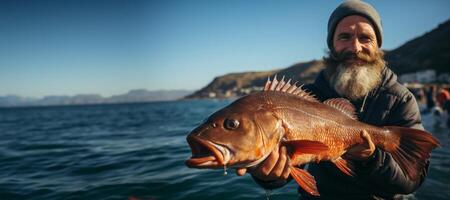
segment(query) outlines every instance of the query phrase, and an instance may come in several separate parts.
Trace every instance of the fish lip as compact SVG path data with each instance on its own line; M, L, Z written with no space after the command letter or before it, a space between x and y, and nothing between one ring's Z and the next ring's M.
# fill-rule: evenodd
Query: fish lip
M192 157L184 163L189 167L199 168L216 167L220 167L226 165L230 159L230 151L226 146L193 136L189 136L187 140L192 152ZM205 148L213 154L209 156L195 157L197 154L201 153L202 148Z

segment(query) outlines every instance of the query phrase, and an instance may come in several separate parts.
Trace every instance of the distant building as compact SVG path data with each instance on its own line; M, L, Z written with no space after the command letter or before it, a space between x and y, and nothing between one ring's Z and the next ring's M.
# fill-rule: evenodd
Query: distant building
M216 97L216 93L214 92L209 92L208 95L209 98L215 98Z
M437 82L444 83L450 83L450 74L448 73L443 73L437 74L435 70L425 70L416 72L413 73L409 73L403 74L399 76L399 81L403 83L415 83L413 82L422 83L433 83Z
M225 93L225 97L228 98L233 96L234 92L230 90L227 90Z
M412 82L427 83L431 83L436 81L436 74L435 70L423 70L425 71L420 71L413 73L409 73L400 75L399 79L401 82L408 83Z
M450 74L448 73L442 73L441 75L440 73L437 77L437 81L445 83L450 83Z

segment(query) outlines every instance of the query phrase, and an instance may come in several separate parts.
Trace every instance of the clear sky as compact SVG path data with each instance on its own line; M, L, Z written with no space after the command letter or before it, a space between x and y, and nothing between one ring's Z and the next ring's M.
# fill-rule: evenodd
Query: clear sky
M147 0L56 0L52 1L38 0L13 0L0 2L0 95L14 94L33 97L41 97L45 95L67 95L96 93L106 96L123 93L131 89L143 88L148 90L169 89L198 89L206 85L216 76L232 72L268 70L287 67L295 63L322 58L326 49L326 28L329 15L341 1L321 0L314 1L238 0L217 1L213 0ZM450 0L435 0L429 1L417 0L399 1L368 1L381 13L384 30L383 49L393 49L413 38L424 34L450 18Z

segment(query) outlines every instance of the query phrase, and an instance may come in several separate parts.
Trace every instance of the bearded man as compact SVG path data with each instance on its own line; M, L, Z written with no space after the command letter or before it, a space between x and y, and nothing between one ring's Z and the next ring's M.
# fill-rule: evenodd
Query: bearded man
M347 98L356 107L359 121L378 126L401 126L410 128L423 129L419 109L414 97L405 87L398 83L396 75L387 67L380 49L382 42L382 29L380 17L376 10L369 4L359 1L347 1L338 6L331 15L328 24L328 32L327 43L330 50L325 59L326 69L320 73L313 84L306 85L306 89L312 92L321 102L331 98ZM369 135L364 130L361 135L365 143L350 148L343 157L353 162L355 175L351 177L344 174L330 162L325 162L309 164L307 170L315 177L320 196L318 197L309 195L300 188L301 199L392 199L401 198L402 194L410 194L418 188L426 177L428 165L418 173L422 176L417 180L411 180L399 166L389 153L375 147ZM267 189L273 189L285 185L290 179L289 160L286 147L281 147L270 154L263 163L255 169L248 170L258 184ZM237 170L237 175L243 175L248 169L242 168Z

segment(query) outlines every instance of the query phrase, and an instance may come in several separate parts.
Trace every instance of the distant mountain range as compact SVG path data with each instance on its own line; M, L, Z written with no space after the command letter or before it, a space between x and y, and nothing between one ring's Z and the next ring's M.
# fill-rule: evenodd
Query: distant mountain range
M436 28L420 37L414 39L407 42L403 45L393 50L385 50L385 58L390 68L399 75L401 74L430 69L434 70L438 73L450 73L450 20L447 20ZM232 73L217 77L210 83L206 86L190 95L185 98L224 98L241 96L252 92L256 90L260 90L268 77L277 74L279 77L284 76L298 81L303 84L312 82L316 76L324 67L322 60L313 60L313 61L297 63L287 68L278 70L255 72Z
M7 107L30 106L41 106L64 105L73 105L96 104L132 103L175 100L182 98L189 94L193 92L189 90L166 90L150 91L143 89L138 89L136 90L131 90L125 94L110 96L112 97L103 97L97 94L83 94L72 96L68 96L64 95L60 96L46 96L42 98L31 98L18 96L16 95L0 96L0 107Z

